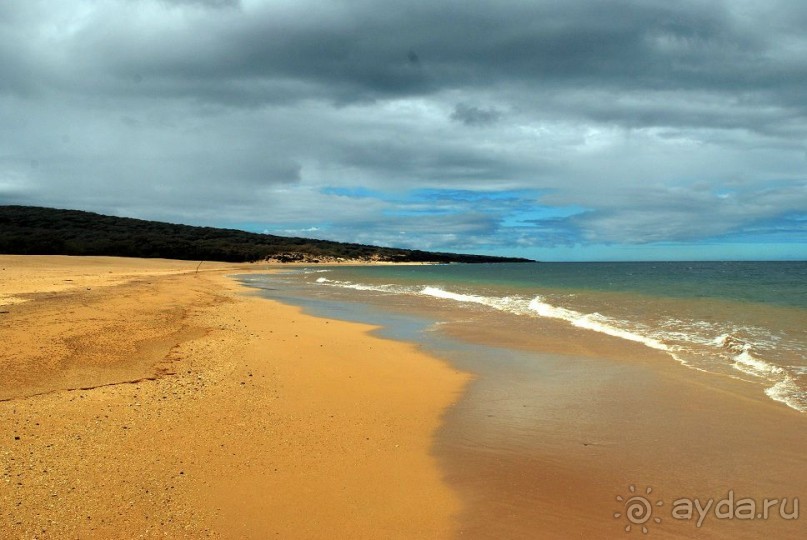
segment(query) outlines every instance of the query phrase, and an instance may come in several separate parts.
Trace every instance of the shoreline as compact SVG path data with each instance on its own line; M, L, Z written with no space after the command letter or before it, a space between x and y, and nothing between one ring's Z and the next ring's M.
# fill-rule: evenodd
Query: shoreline
M485 320L486 324L466 327L450 323L450 309L429 303L429 321L440 320L438 327L425 323L421 326L439 329L436 345L433 331L410 338L411 332L386 331L396 339L412 339L462 371L476 375L460 400L448 410L434 447L449 483L462 495L466 506L460 520L460 536L474 538L592 537L623 538L625 523L614 518L616 496L625 496L631 485L641 489L651 488L669 507L675 498L718 499L732 489L743 497L784 497L792 501L807 489L802 450L807 443L804 414L768 398L752 384L716 373L699 372L678 363L669 353L615 337L568 327L559 321L544 321L542 335L511 331L519 323L506 317ZM676 538L757 538L765 533L784 538L799 538L799 523L789 520L745 521L710 520L706 529L697 528L692 521L672 519L667 512L665 529L653 531ZM346 299L341 293L329 309L327 296L303 303L313 315L344 313L351 320L384 318L377 310L423 317L428 311ZM296 305L294 294L280 300Z
M299 309L255 297L225 276L237 266L191 275L175 272L98 289L107 260L100 262L94 290L44 294L4 308L2 338L20 346L1 363L24 365L24 384L62 372L62 379L80 381L75 387L96 386L100 373L129 359L159 360L151 377L122 377L88 390L65 390L63 384L32 397L16 397L0 403L1 536L5 537L81 538L186 537L250 538L271 536L313 538L340 537L371 538L452 537L461 507L457 495L442 482L442 473L430 452L432 438L444 411L456 400L468 377L411 345L368 335L373 327L303 315ZM76 271L71 261L44 260L53 271ZM156 319L156 327L137 333L149 317ZM36 361L46 356L56 359L50 367ZM72 330L68 339L60 339L59 328ZM85 280L92 280L91 270L81 268ZM188 334L172 333L184 323ZM415 387L423 393L417 400L411 397ZM143 263L163 269L157 260Z
M747 397L734 380L708 384L673 362L653 362L660 353L603 336L593 354L542 352L516 347L478 355L438 353L419 343L377 336L379 327L312 314L283 300L269 300L231 278L229 274L267 273L267 266L229 265L196 274L168 263L167 273L133 276L128 283L31 296L32 301L5 306L0 335L7 343L28 343L31 351L50 343L74 349L72 355L55 346L50 353L61 360L50 366L28 361L40 377L65 370L81 380L123 372L98 370L108 363L152 371L146 377L123 379L90 390L54 388L41 395L0 401L0 510L2 536L57 538L201 537L244 538L267 537L444 538L625 537L624 522L614 518L615 496L625 495L629 485L651 489L669 505L673 497L723 497L732 488L742 497L797 497L807 486L803 455L807 434L799 414L773 402ZM673 538L798 538L798 522L778 520L744 522L711 520L702 528L666 518L652 534ZM47 259L47 267L63 273L73 262ZM474 350L481 337L455 335ZM58 343L63 328L75 331L68 343ZM159 267L161 260L121 263ZM495 342L495 327L481 341ZM551 336L559 346L568 332Z

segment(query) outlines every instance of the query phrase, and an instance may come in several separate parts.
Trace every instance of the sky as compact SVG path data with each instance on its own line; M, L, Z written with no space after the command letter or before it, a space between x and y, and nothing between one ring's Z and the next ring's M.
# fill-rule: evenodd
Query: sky
M802 0L636 0L430 1L354 0L3 0L0 4L0 203L78 209L122 216L408 248L527 257L543 260L807 259L807 3Z

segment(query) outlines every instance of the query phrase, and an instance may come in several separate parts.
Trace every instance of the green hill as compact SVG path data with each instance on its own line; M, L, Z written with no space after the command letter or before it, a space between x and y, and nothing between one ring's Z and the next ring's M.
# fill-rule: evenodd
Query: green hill
M396 262L451 262L474 263L507 262L532 262L527 259L431 252L253 233L238 230L193 226L110 216L82 211L23 206L0 206L0 254L32 254L93 255L242 262L272 259L280 261L329 262L343 259L352 260L374 260Z

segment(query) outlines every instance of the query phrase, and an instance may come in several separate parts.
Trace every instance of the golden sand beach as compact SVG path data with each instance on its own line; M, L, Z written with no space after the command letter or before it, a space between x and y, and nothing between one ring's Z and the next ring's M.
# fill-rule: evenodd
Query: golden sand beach
M370 327L302 315L301 310L247 295L224 274L251 267L206 263L197 274L193 262L96 258L2 256L0 289L7 302L0 307L0 340L4 343L0 364L0 538L428 538L451 537L460 507L459 499L444 483L429 447L443 411L456 399L468 377L408 345L369 336Z
M678 497L721 498L729 485L739 496L791 498L801 495L807 482L803 462L807 434L801 414L755 394L733 379L697 376L640 345L558 329L543 336L540 365L520 373L507 366L456 367L421 351L416 345L376 337L371 326L310 316L300 309L262 298L227 276L268 270L266 266L107 258L0 256L0 538L626 538L625 522L618 496L630 497L629 484L665 500L663 523L649 523L653 538L801 538L803 520L711 520L702 528L669 519L669 502ZM495 326L467 339L467 343L495 341ZM513 346L536 355L526 343ZM497 376L486 376L485 369L499 369Z

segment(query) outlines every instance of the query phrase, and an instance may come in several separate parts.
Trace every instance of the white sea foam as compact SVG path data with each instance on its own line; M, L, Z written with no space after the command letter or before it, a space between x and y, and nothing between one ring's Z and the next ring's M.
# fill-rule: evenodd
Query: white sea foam
M785 378L765 390L765 394L774 400L783 403L796 410L802 412L807 412L807 395L799 389L794 380L787 375Z
M422 289L421 293L425 295L431 296L463 302L470 302L483 304L487 305L489 299L483 296L459 294L448 291L435 287L428 286Z
M620 327L620 322L597 313L585 314L572 310L552 305L543 301L542 297L536 297L530 301L517 297L494 297L455 293L440 288L428 286L422 290L420 294L462 302L480 304L511 313L544 317L564 320L577 327L640 343L652 348L669 352L670 348L659 340Z
M474 303L488 306L499 310L517 314L530 315L564 320L577 327L640 343L652 348L669 352L670 348L660 340L619 327L620 322L597 313L586 314L546 303L539 295L530 301L517 297L494 297L454 293L440 288L428 286L420 292L425 295L462 302Z
M734 361L733 367L738 370L753 376L769 379L776 379L786 374L782 368L773 365L753 356L749 351L749 347L747 347L734 357Z
M494 297L463 294L451 292L437 287L428 286L419 291L422 295L457 301L484 305L498 310L518 314L525 314L525 301L517 297Z
M772 399L782 403L800 412L807 412L807 396L799 387L789 371L783 367L772 364L759 358L752 353L752 345L731 334L723 334L714 339L713 344L731 352L733 356L732 368L750 376L767 381L774 384L765 390L765 394ZM791 366L792 375L799 376L799 370L796 366Z
M597 313L585 314L572 310L551 305L543 301L542 297L538 296L529 303L529 307L540 316L565 320L574 326L602 333L627 340L641 343L651 348L669 352L670 348L660 340L619 327L620 322Z
M731 361L724 364L746 375L765 380L773 384L764 391L771 398L801 412L807 411L807 397L790 375L798 376L804 368L789 370L767 362L752 354L752 345L727 331L714 338L709 338L709 333L719 329L717 324L709 322L668 319L656 330L637 324L612 318L598 313L585 313L547 303L541 295L531 299L519 296L487 296L454 292L435 286L416 287L388 284L371 284L332 280L320 276L315 283L341 288L395 294L419 295L464 303L476 304L504 312L520 315L544 317L566 321L573 326L642 344L650 348L666 352L674 359L685 366L703 372L711 372L714 368L703 370L699 356L718 358ZM742 328L729 328L725 330L747 333L760 329Z
M407 293L406 287L390 284L382 284L376 285L357 283L346 281L331 280L324 277L321 277L316 280L317 283L342 288L365 291L371 291L389 293Z
M713 340L711 345L722 348L732 354L732 367L746 374L756 377L771 380L778 381L787 374L781 367L771 364L753 355L751 344L731 334L722 334Z

